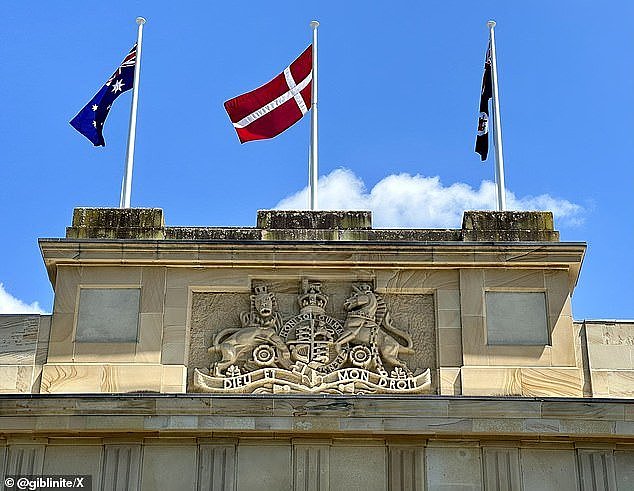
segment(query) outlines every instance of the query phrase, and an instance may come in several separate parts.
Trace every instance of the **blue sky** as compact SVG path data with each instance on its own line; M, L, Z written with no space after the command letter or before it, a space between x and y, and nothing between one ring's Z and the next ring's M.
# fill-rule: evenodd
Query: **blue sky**
M75 206L117 206L124 160L131 93L124 94L114 105L105 126L106 148L95 148L67 123L95 93L134 44L138 14L148 18L144 38L132 206L163 207L168 225L255 225L256 210L303 203L298 194L307 185L308 117L274 140L240 145L222 106L223 101L260 85L276 75L310 43L310 19L320 20L320 173L325 207L371 207L378 227L458 227L465 208L493 208L494 160L482 164L473 150L478 101L487 36L486 20L495 18L507 184L513 208L553 208L563 241L588 241L588 251L573 302L574 318L634 318L634 264L631 259L634 173L634 3L627 1L595 2L586 1L480 2L424 2L407 0L390 5L386 2L133 2L3 2L0 6L0 99L0 182L0 249L0 308L10 311L35 302L46 312L52 308L52 292L37 245L37 237L63 237Z

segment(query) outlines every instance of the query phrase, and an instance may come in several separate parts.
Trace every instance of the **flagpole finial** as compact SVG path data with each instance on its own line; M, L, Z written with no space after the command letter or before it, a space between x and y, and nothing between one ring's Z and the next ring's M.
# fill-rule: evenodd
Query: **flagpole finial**
M314 29L317 28L320 24L317 20L313 20L310 22L310 26Z
M145 18L143 17L137 17L136 20L137 25L142 25L146 23L147 22Z
M492 28L496 26L496 22L494 20L490 20L487 22L487 26L490 28Z

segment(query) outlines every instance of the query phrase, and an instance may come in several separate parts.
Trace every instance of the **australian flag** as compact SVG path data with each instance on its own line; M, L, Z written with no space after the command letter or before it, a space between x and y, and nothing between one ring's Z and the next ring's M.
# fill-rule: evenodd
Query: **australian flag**
M489 140L489 101L492 97L491 60L491 48L490 43L486 53L485 65L482 83L479 107L479 113L475 151L480 154L482 162L488 157Z
M70 122L73 127L92 142L94 146L105 146L105 142L103 136L103 126L108 115L113 102L118 97L123 93L133 88L134 80L134 75L137 53L136 43L118 68L105 84L90 101Z

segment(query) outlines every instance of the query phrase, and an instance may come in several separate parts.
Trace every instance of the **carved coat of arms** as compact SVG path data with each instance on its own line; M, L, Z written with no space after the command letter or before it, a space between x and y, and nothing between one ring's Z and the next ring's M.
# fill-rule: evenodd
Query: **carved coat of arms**
M194 389L201 392L245 393L323 393L340 394L387 393L429 393L431 385L430 369L414 374L399 356L413 353L413 341L408 333L394 326L385 302L368 283L352 284L352 292L343 305L347 314L343 322L328 315L325 308L329 298L321 292L320 282L304 281L298 300L300 313L284 321L278 310L275 295L264 285L254 287L250 311L242 313L240 317L242 326L224 329L215 335L209 351L221 357L210 369L194 369Z

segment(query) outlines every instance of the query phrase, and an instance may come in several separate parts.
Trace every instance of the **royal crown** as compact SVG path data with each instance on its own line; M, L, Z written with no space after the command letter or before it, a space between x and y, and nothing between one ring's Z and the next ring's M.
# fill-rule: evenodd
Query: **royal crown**
M259 286L254 286L253 291L255 295L263 294L267 294L268 293L268 289L266 285L257 285Z
M319 308L324 309L328 300L327 296L321 293L321 283L317 282L309 282L304 285L304 293L298 297L298 301L301 308L315 306Z

